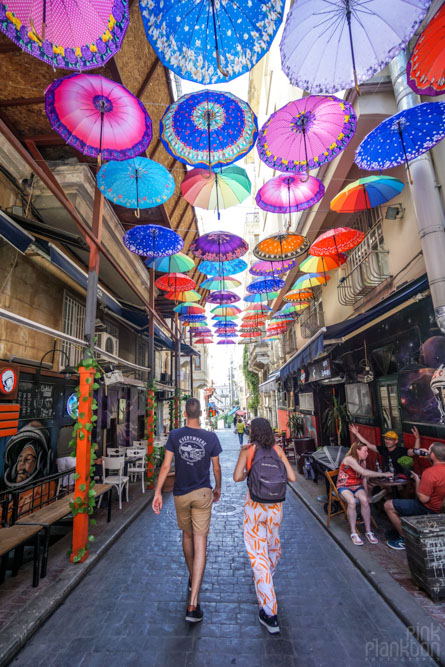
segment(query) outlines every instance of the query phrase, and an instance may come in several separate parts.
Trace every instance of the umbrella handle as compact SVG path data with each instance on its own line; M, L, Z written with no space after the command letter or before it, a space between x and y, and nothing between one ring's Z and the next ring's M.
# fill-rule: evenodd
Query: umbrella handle
M32 30L32 32L37 39L42 44L45 38L45 31L46 27L44 22L42 25L42 36L40 36L34 24L34 22L32 18L29 19L29 20Z
M138 207L136 211L134 211L134 213L135 217L139 219L140 217L140 210Z
M220 62L219 54L219 50L220 49L216 48L216 55L217 65L218 69L225 78L228 78L229 75L227 71L223 69Z

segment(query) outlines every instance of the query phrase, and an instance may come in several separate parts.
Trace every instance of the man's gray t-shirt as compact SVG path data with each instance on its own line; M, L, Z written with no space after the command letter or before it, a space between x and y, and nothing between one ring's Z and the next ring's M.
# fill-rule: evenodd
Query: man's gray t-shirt
M171 431L166 444L166 450L172 452L175 458L175 482L173 492L175 496L184 495L199 488L211 488L210 477L210 468L211 458L218 456L222 450L218 437L212 432L201 429L186 427Z

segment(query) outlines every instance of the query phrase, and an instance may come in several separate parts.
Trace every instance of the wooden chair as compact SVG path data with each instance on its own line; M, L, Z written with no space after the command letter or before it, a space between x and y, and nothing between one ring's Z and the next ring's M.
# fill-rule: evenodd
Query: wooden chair
M335 483L339 473L339 469L331 471L326 471L325 474L329 484L329 488L327 508L327 527L329 527L331 517L333 517L343 513L347 521L347 504L341 497L338 491ZM334 510L333 505L336 501L340 506L340 510ZM377 528L377 524L371 515L371 522L375 529ZM360 506L359 500L356 498L356 503ZM357 529L357 523L356 525L356 531Z

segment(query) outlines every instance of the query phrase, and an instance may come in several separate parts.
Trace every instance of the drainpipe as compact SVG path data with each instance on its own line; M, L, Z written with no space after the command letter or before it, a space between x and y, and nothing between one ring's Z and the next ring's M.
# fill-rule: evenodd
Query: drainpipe
M427 152L410 162L413 184L409 185L417 222L437 325L443 334L445 332L445 265L443 259L445 255L445 217L439 194L438 186L431 155ZM399 111L414 107L421 102L420 97L413 92L407 83L406 68L409 57L407 50L401 52L390 63L389 67L396 100Z

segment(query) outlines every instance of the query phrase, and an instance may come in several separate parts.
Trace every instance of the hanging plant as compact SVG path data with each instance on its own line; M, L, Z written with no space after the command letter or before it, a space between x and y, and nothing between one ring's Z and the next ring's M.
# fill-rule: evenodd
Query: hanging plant
M260 402L259 391L259 378L258 374L254 372L249 370L248 365L248 354L247 347L245 345L243 355L243 374L247 383L249 390L250 398L248 404L249 409L253 411L255 416L257 416L257 410Z

